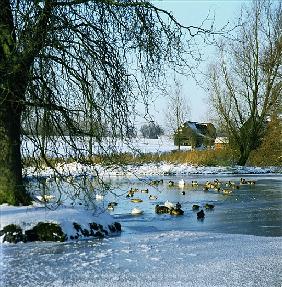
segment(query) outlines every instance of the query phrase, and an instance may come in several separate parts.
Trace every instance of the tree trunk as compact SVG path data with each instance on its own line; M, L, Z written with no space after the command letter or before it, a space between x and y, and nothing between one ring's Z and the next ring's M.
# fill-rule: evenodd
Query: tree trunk
M0 110L0 204L4 203L8 203L12 205L19 205L21 204L26 205L30 203L30 198L26 192L23 183L22 175L21 152L20 150L21 146L20 130L21 110L15 102L5 100L1 103Z
M245 166L246 163L249 157L251 151L250 150L245 148L241 148L240 151L240 155L239 159L237 163L240 166Z
M31 202L30 197L25 190L23 183L21 157L21 122L22 104L27 84L27 79L29 64L21 62L23 57L16 58L16 37L11 6L9 0L1 0L0 3L0 204L5 203L13 205L26 205Z

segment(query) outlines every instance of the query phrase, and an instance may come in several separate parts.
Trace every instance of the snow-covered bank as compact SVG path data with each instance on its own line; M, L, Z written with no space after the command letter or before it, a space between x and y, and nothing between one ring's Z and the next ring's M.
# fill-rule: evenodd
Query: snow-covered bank
M164 162L147 164L137 165L116 166L108 167L104 167L98 164L94 166L83 165L74 161L73 163L63 164L59 164L55 167L60 173L67 176L92 175L96 175L97 173L101 176L133 176L135 175L140 176L144 175L148 176L153 175L178 175L201 174L257 174L278 173L282 173L282 167L269 167L261 168L263 167L233 166L223 167L219 166L213 167L201 166L197 166L186 164L173 164ZM34 168L30 167L25 169L25 173L28 177L32 177L35 175L46 177L52 177L54 172L52 169L47 167L40 171Z
M198 287L208 286L219 287L255 286L260 287L276 287L281 286L281 264L282 260L281 245L281 238L262 237L238 235L231 235L211 233L200 233L175 231L173 232L161 232L109 238L98 241L88 241L66 244L47 244L16 246L5 246L2 250L1 268L3 272L2 286L27 286L32 287L43 286L57 287L62 286L71 287L75 286L80 287L102 287L111 285L112 287L143 286L157 287L161 286Z
M139 164L133 165L104 167L98 164L94 166L83 165L76 162L65 164L57 164L56 168L61 174L69 176L78 176L82 174L96 175L98 171L100 176L105 176L156 175L207 174L251 174L274 173L282 173L282 166L278 167L243 167L239 166L221 167L219 166L215 167L199 166L188 164L174 164L165 162L146 164ZM173 151L177 148L174 144L173 139L166 136L163 136L158 139L151 139L139 138L129 139L122 141L119 139L105 138L102 143L104 148L102 150L96 142L93 146L93 152L97 154L102 154L106 151L110 152L114 150L117 153L131 153L132 155L142 153L148 154L149 153L159 154ZM64 139L60 137L53 137L48 143L46 153L50 158L58 156L66 158L76 158L72 146L67 137ZM24 137L22 154L25 156L33 156L40 155L40 151L30 139ZM31 177L37 175L45 177L49 177L53 175L54 171L47 167L39 172L37 167L24 168L24 174ZM75 142L81 153L80 155L84 154L88 155L88 145L89 141L84 138L77 137ZM181 151L191 150L191 146L181 146Z
M115 223L113 217L104 210L96 207L95 211L86 209L83 207L77 206L73 207L69 206L59 206L54 210L48 209L43 205L38 205L36 206L22 206L20 207L4 205L0 205L0 230L3 230L4 227L13 224L19 226L23 234L28 230L30 230L36 226L39 222L48 223L53 223L61 227L62 231L66 236L66 240L69 240L83 237L80 231L90 230L89 224L95 224L96 231L103 236L105 232L109 233L114 230L109 230ZM4 238L4 234L0 238L1 243ZM76 228L75 224L80 227ZM90 235L85 237L91 237Z
M153 164L146 164L138 166L127 166L125 171L127 174L148 175L172 175L207 174L253 174L276 173L282 173L282 167L269 167L265 168L257 167L243 167L239 166L227 167L215 166L217 167L198 166L187 164L173 164L162 162L158 164L151 163Z

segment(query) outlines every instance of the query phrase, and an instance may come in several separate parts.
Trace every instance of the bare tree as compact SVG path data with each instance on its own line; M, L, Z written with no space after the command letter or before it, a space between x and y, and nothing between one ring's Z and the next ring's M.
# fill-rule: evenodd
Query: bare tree
M25 152L30 154L29 146L24 148L22 127L28 127L32 134L28 134L28 140L32 142L34 147L34 154L31 154L35 163L42 162L56 171L56 167L50 159L50 152L55 159L69 156L80 161L87 160L85 154L90 148L77 145L77 136L93 136L92 128L90 133L82 129L79 124L82 115L90 114L98 125L94 138L106 154L110 146L104 146L102 139L103 133L99 132L105 121L113 139L117 135L124 135L132 126L132 115L134 115L135 103L140 96L148 100L146 91L166 73L164 64L168 62L171 69L177 65L177 69L187 64L187 54L193 56L183 41L194 41L194 36L211 32L198 27L184 27L176 21L173 15L155 6L148 1L130 0L126 1L106 0L51 0L39 1L17 0L0 0L0 203L5 202L12 204L27 204L31 201L23 183L22 166ZM56 144L58 138L46 133L43 141L38 128L40 122L47 123L64 144L69 155L46 148L46 142ZM92 85L96 87L93 93ZM81 105L86 100L87 104Z
M242 12L242 16L236 38L231 40L226 39L219 44L218 62L212 66L211 70L209 86L211 92L212 102L221 121L227 129L232 146L239 150L240 154L238 161L238 165L245 165L247 161L251 151L259 147L267 129L266 118L271 115L280 104L281 107L281 96L282 84L281 80L282 58L282 17L281 2L263 1L253 1L252 5L247 10Z
M182 86L179 81L175 81L175 88L172 92L168 97L168 102L167 106L166 115L167 126L171 135L174 135L175 132L183 123L189 119L190 115L190 108L188 105L188 99L183 95ZM180 143L179 141L178 149L180 150Z

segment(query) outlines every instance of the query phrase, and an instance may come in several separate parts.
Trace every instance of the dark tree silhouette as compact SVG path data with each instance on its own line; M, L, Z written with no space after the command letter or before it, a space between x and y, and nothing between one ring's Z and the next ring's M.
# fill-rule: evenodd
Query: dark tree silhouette
M23 159L27 155L34 160L34 164L42 162L56 171L54 164L50 159L50 143L55 145L58 138L53 134L59 135L67 151L71 151L71 156L77 160L85 160L85 152L89 150L89 146L84 147L77 144L77 136L91 138L106 153L109 147L103 143L104 127L106 126L112 137L129 134L133 125L132 120L136 101L141 98L148 102L148 90L154 83L158 83L166 70L164 64L168 63L168 68L186 66L188 57L194 55L185 41L194 41L194 36L211 32L198 27L182 27L171 14L146 1L128 0L47 0L43 1L13 0L0 0L0 181L0 203L7 202L11 204L29 204L30 198L24 187L22 169ZM87 116L93 124L86 130L81 128L79 123ZM62 157L68 155L56 153L53 148L52 157ZM22 134L26 129L33 132L24 139ZM29 150L31 141L34 150ZM28 146L23 146L23 142L29 142Z

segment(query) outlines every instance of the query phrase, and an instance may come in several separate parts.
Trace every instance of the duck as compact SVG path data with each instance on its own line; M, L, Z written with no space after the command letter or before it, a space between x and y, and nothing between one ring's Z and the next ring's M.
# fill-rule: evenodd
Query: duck
M148 184L152 185L155 185L156 186L163 183L163 179L159 180L153 180Z
M256 181L252 180L251 181L247 181L247 184L253 185L256 184Z
M109 204L113 206L117 206L119 204L116 202L110 202Z
M192 186L198 186L199 185L197 181L193 181L192 179Z
M175 206L176 209L180 209L182 207L180 203L178 201Z
M185 191L181 191L181 194L184 195L185 195Z
M225 185L226 187L230 187L235 186L235 183L230 181L228 181Z
M247 184L247 182L244 178L240 178L240 184Z
M138 208L133 208L131 212L131 214L136 215L140 215L144 213L144 211Z
M149 193L149 190L148 189L145 189L141 190L141 193Z
M116 202L112 202L108 203L108 210L114 210L114 207L118 205L117 204Z
M195 210L199 210L200 206L196 204L193 204L192 209L192 210L197 211Z
M221 192L225 195L228 195L232 193L232 191L230 190L225 189Z
M107 209L110 211L114 211L114 206L108 205Z
M199 220L204 219L205 215L204 211L202 210L198 212L197 213L197 219Z
M157 200L158 197L153 195L150 195L149 198L149 200Z
M228 181L228 183L226 183L226 187L228 187L234 189L238 189L241 187L234 182ZM242 184L244 184L243 182Z
M219 179L215 179L215 181L214 182L219 185L221 184L221 181Z
M212 183L208 181L207 181L204 187L204 190L213 189L216 187L216 184Z
M205 208L210 210L214 209L214 205L212 204L210 204L206 203L205 206Z
M175 185L174 181L169 181L168 184L169 187L171 187Z
M181 179L178 184L180 188L181 187L184 187L185 185L185 181L182 179Z
M144 202L142 201L144 200L137 198L133 198L132 200L131 198L131 202L136 203Z
M167 200L166 200L164 204L164 206L168 207L169 209L174 208L175 208L175 205L171 202Z
M180 208L174 208L170 209L170 214L173 215L183 215L184 213L184 211Z
M131 188L127 193L126 197L128 198L129 197L133 197L134 195L134 190Z
M155 208L155 212L158 214L170 213L170 208L169 208L165 206L156 205Z
M103 200L104 199L104 195L98 194L96 194L96 200Z

